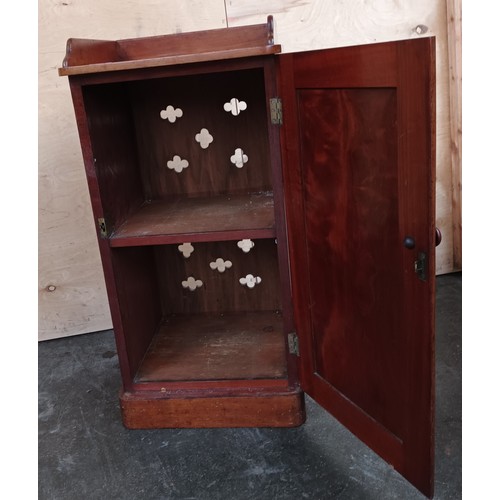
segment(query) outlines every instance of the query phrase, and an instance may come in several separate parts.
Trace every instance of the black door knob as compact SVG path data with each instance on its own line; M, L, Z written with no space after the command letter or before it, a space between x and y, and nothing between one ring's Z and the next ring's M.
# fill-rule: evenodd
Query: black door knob
M415 242L414 238L410 236L406 236L404 239L403 243L404 245L407 249L411 249L415 248Z

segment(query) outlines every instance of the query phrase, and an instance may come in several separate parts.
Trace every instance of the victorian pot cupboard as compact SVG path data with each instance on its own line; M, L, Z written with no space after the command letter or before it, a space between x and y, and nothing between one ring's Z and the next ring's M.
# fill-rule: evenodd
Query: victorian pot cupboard
M60 74L69 77L112 317L123 385L120 398L124 426L131 428L271 426L296 426L305 422L304 391L313 398L424 493L432 497L433 476L434 352L434 249L435 243L434 38L426 38L281 55L273 40L273 20L261 25L116 41L70 39Z

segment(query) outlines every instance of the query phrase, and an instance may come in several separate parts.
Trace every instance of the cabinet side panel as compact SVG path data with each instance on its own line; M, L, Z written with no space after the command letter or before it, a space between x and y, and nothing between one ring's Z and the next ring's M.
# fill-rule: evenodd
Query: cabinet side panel
M117 249L111 251L111 256L119 308L120 322L115 323L115 333L118 344L123 343L125 348L119 352L125 352L130 373L130 379L133 379L141 361L161 321L161 310L157 285L155 261L152 247L135 247L131 248Z
M133 120L126 87L121 84L111 84L96 86L83 86L83 92L88 125L94 159L94 170L98 182L101 202L109 233L125 219L131 211L142 203L144 198L142 192L137 155Z

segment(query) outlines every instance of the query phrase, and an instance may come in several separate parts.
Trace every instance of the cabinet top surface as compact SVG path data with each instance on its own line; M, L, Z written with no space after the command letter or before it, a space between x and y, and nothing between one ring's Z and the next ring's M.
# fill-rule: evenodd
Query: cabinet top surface
M273 16L268 16L267 23L255 25L149 37L117 40L100 40L71 38L67 41L66 54L59 72L59 76L66 76L165 66L275 54L281 52L281 45L274 45L274 35Z

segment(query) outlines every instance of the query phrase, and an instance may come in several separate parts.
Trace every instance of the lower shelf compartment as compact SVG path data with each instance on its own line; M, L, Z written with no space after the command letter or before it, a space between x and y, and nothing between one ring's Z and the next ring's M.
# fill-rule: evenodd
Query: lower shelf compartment
M251 427L297 427L305 422L305 409L303 392L299 389L291 389L280 393L272 392L259 392L258 394L191 398L179 396L173 397L164 395L160 393L147 393L143 392L135 393L123 392L120 396L123 424L129 429L190 428Z
M169 317L160 327L158 332L153 339L135 377L134 383L180 381L282 379L287 377L282 315L274 311L251 312L224 314L202 314Z

